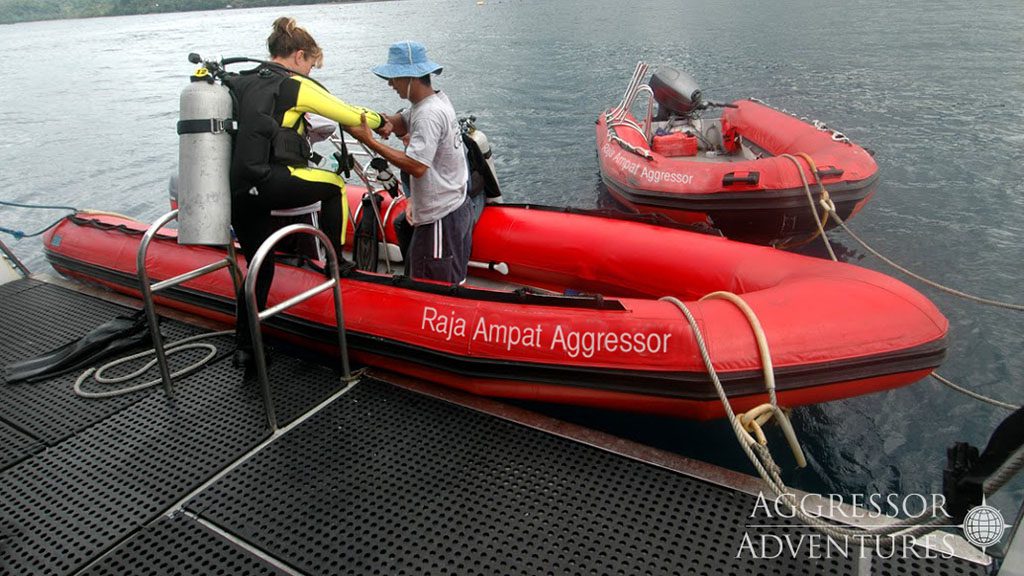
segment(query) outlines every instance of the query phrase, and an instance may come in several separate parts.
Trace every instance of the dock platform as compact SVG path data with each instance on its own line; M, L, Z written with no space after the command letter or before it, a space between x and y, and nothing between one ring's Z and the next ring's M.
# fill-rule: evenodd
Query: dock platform
M269 375L282 431L272 435L267 427L257 382L231 365L232 338L213 338L221 352L208 367L180 380L171 399L159 387L109 399L83 399L72 392L77 372L30 384L10 384L0 375L0 575L214 574L389 575L608 574L983 575L988 567L961 557L922 559L793 558L755 559L739 554L743 534L799 533L795 520L780 528L749 528L759 480L498 403L381 372L366 373L353 384L343 383L331 368L275 349ZM76 339L101 322L133 310L123 304L30 278L0 285L0 365L29 358ZM161 330L170 341L211 330L206 326L165 318ZM190 352L172 358L172 370L203 355Z

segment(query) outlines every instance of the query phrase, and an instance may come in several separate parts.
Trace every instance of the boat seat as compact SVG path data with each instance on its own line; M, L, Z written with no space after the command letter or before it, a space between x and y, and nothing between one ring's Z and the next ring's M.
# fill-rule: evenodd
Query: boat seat
M287 225L298 223L309 224L319 230L319 212L321 208L321 201L311 204L294 208L273 210L271 214L275 230L282 228ZM278 250L298 253L321 261L325 259L324 247L312 236L303 235L286 238L281 244Z

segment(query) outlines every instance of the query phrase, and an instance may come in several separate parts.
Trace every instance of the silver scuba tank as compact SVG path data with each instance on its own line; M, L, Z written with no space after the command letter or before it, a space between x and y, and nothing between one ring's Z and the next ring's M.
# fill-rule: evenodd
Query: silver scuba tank
M471 124L466 134L475 142L483 155L496 184L500 184L498 181L491 147L488 139L485 133ZM486 199L490 203L501 203L501 196Z
M216 82L205 68L200 68L180 95L178 200L179 206L178 225L178 240L179 244L224 245L230 242L231 200L229 176L233 140L228 130L233 129L232 112L232 100L228 88Z

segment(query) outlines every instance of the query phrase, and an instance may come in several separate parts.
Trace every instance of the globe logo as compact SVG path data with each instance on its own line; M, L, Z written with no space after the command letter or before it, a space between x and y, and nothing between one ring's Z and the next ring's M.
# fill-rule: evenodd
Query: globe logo
M962 529L968 541L983 550L999 542L1005 530L1004 520L999 510L988 505L982 504L971 509L964 518Z

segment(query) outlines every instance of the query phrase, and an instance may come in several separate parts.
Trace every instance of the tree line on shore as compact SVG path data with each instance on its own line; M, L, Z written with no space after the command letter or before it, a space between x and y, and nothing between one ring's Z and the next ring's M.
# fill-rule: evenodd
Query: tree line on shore
M295 4L295 0L49 0L0 0L0 24L43 20L81 18L126 15L206 10L229 8L243 8L291 5ZM302 4L329 3L335 2L339 0L302 0Z

